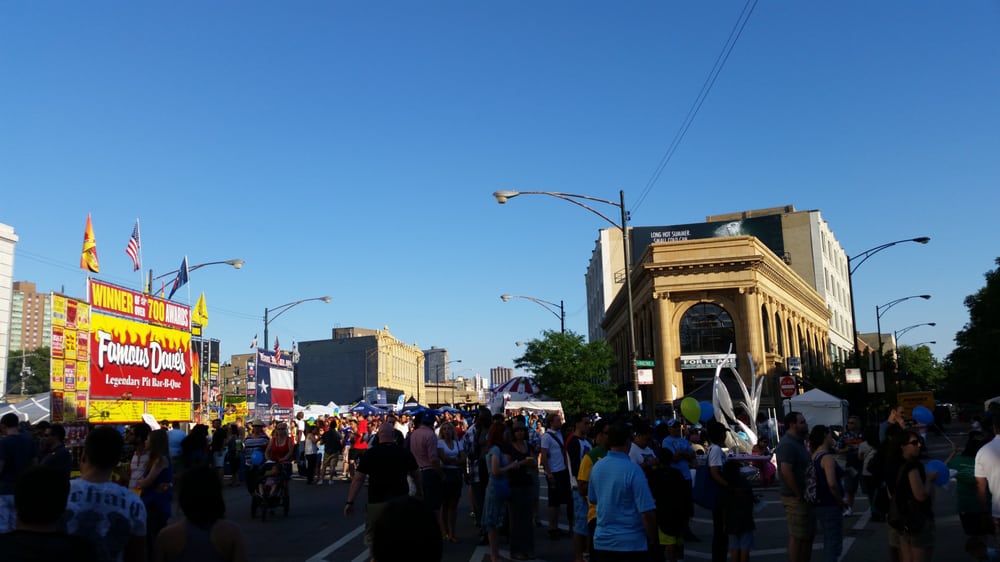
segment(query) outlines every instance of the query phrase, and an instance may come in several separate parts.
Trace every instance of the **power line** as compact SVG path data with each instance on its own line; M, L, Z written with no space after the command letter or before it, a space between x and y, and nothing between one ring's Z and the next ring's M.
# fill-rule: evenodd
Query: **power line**
M643 202L657 182L666 166L672 158L687 132L721 72L747 24L758 0L747 0L741 12L692 105L654 171L632 208L637 209Z

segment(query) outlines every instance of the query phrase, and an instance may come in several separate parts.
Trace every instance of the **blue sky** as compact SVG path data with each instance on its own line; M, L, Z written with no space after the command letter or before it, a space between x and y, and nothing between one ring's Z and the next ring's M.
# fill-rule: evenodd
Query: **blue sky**
M92 213L104 280L139 288L124 249L135 218L141 219L144 268L175 270L185 254L192 264L239 257L247 261L241 271L215 266L191 273L191 304L204 290L211 315L206 335L222 339L224 356L243 352L262 327L263 309L299 299L330 295L332 303L305 302L270 324L282 343L328 338L333 327L387 327L404 342L447 348L463 376L511 365L522 349L513 344L559 327L555 317L529 301L500 302L503 292L566 303L567 328L586 335L584 273L602 220L556 199L525 196L500 207L490 194L497 189L564 191L615 200L623 188L634 226L700 222L706 215L789 204L821 211L849 255L897 239L930 235L931 244L895 246L866 262L854 278L859 330L875 331L875 306L912 294L932 293L933 299L905 302L883 315L883 332L932 321L906 335L902 344L934 340L933 353L943 359L968 316L962 300L980 288L1000 251L996 222L1000 174L1000 5L995 2L760 2L680 147L640 204L636 206L744 7L744 2L434 1L413 2L4 2L0 8L0 221L17 229L14 279L36 281L40 288L83 296L85 273L77 268L85 218Z

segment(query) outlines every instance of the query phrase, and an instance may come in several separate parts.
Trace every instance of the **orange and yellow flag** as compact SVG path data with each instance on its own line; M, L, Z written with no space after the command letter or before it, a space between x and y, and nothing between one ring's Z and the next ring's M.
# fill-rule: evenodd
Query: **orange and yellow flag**
M80 268L94 273L99 273L99 265L96 247L96 241L93 230L91 218L90 214L88 213L80 264Z

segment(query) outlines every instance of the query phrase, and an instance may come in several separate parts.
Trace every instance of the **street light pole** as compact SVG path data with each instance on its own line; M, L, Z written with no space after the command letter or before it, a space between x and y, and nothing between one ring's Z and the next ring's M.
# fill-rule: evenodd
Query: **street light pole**
M641 395L638 384L637 363L637 352L635 334L632 285L631 280L631 271L628 228L628 213L625 206L624 191L620 189L620 201L616 202L584 195L558 192L538 191L527 191L521 192L509 190L501 190L492 193L499 204L504 204L510 199L520 195L545 195L560 199L581 207L605 220L613 226L620 229L622 234L628 321L627 325L630 369L632 392L636 402L635 409L639 410L642 406ZM604 214L588 205L582 201L592 201L618 207L621 213L620 223L611 219Z
M904 239L882 244L864 251L857 255L848 258L848 277L851 302L853 348L855 360L855 367L861 368L860 349L858 343L858 335L859 331L856 319L854 291L853 286L853 274L865 261L875 254L890 247L903 243L909 242L913 242L921 244L926 244L930 241L930 237L915 237L917 238Z
M199 269L206 266L223 264L232 266L235 269L241 269L245 262L243 259L236 258L228 260L206 262L187 267L189 272ZM152 268L149 271L149 279L146 290L147 294L153 294L152 285L153 281L162 279L171 275L175 275L180 271L179 269L171 271L161 275L154 277Z
M516 298L528 300L535 303L544 308L557 317L560 321L561 333L565 333L565 314L564 303L561 299L558 305L556 303L533 297L520 295L510 295L506 294L500 296L502 301L506 302ZM558 307L559 312L556 312L555 307Z
M925 326L929 326L933 327L936 326L936 322L927 322L925 323L915 324L894 332L894 337L898 345L898 340L905 334L909 331L915 328Z
M878 353L877 357L879 364L881 364L883 352L883 344L880 323L880 319L882 315L894 306L900 303L911 299L918 298L926 300L930 299L932 295L926 294L920 295L913 295L896 299L885 304L876 307L876 314L878 338ZM898 381L896 381L894 371L888 371L892 376L892 388L896 390Z
M268 329L269 323L285 312L294 307L305 302L314 301L321 301L328 304L332 299L328 296L324 296L298 300L275 307L269 308L265 308L264 313L264 344L266 349L269 344L268 335ZM274 315L269 317L272 312Z

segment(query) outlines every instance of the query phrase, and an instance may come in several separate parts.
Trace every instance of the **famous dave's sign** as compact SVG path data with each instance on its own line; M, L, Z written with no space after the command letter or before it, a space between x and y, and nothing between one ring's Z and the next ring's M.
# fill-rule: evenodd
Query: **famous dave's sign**
M191 336L189 332L92 312L90 322L90 394L94 397L116 397L128 394L131 399L166 399L191 400L192 384Z
M91 279L88 288L90 304L94 311L103 311L145 322L178 329L190 332L191 328L190 307L114 285Z

